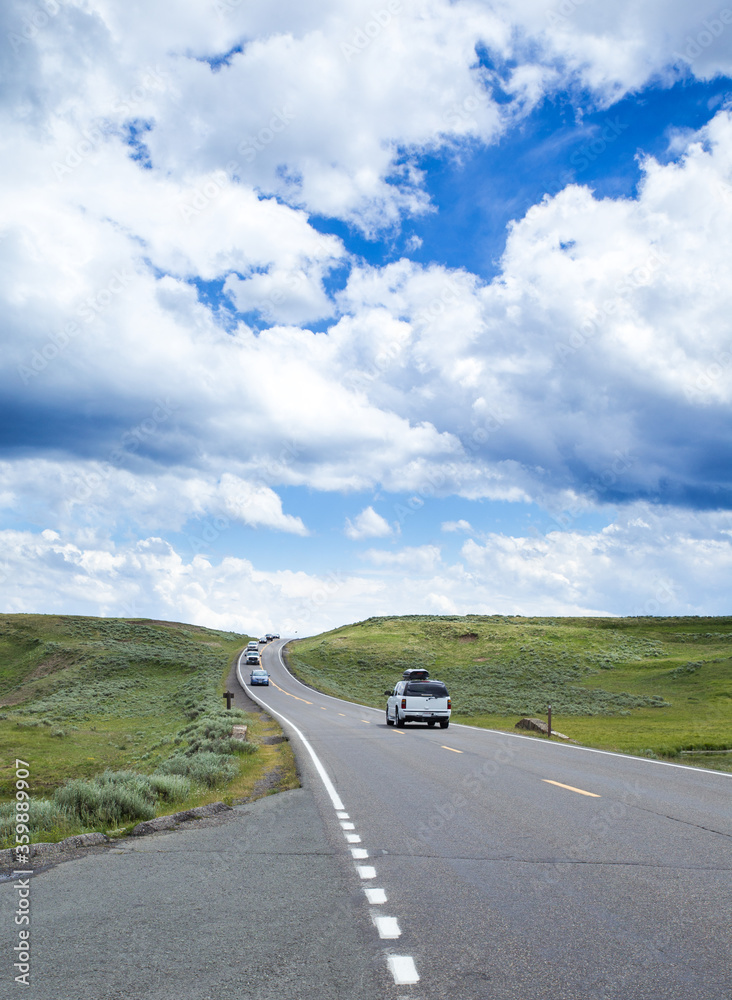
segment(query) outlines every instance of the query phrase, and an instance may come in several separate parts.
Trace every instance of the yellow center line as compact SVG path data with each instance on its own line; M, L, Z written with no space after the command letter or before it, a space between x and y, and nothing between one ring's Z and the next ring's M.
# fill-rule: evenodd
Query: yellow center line
M363 720L363 719L359 721L361 721L366 724L372 724L367 720Z
M297 700L303 701L307 704L312 705L312 702L294 695L286 691L280 687L274 682L270 679L270 683L278 690L286 695L294 698Z
M454 748L443 745L442 744L442 748L445 749L458 753L463 753L463 751L458 750Z
M346 717L344 713L338 713L338 715L342 717Z
M328 709L323 706L319 706L321 707L321 710L326 710Z
M586 796L593 797L601 797L599 794L580 789L572 786L548 779L541 779L542 781Z

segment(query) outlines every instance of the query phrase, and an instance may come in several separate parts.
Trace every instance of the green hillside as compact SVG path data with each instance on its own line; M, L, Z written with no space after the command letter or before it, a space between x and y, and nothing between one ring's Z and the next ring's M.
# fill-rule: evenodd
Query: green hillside
M248 637L179 623L47 615L0 615L0 847L12 846L12 800L15 795L15 758L29 762L32 840L54 840L82 830L123 830L138 820L219 799L243 798L273 763L273 758L290 750L258 745L270 723L236 710L226 712L222 693L232 659ZM229 738L234 721L250 725L247 743Z
M406 667L424 667L448 685L452 699L454 721L514 731L515 723L524 714L546 718L548 704L552 705L553 727L583 744L732 771L732 754L687 755L681 751L732 749L732 618L534 618L491 616L413 616L373 618L287 645L289 665L300 679L323 692L383 708L387 691Z

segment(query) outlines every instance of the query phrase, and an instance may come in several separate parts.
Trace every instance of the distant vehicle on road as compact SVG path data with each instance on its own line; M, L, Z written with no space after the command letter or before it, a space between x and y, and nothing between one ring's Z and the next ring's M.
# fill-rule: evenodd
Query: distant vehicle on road
M266 642L268 642L272 641L275 637L273 634L267 633L265 637Z
M258 644L266 644L267 642L268 641L266 637L262 637L258 639Z
M249 649L258 649L258 642L255 640L251 640L253 641L249 641L246 648Z
M269 686L269 675L267 671L261 668L250 672L250 685L264 685Z
M251 650L247 650L246 653L245 661L247 665L252 664L260 665L260 660L259 653L257 649L253 649Z
M392 692L386 691L388 698L386 709L386 725L404 726L406 722L426 722L429 727L433 727L439 722L441 728L448 728L451 712L451 701L445 684L436 680L409 680L398 681Z
M273 640L277 640L280 639L280 635L276 633L271 635Z

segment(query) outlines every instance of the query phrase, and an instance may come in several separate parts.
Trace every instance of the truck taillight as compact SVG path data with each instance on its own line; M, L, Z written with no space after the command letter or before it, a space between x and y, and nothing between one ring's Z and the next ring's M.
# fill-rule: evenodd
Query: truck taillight
M406 709L406 698L402 698L401 707L402 709Z
M451 708L451 700L449 697L447 701L447 707L449 711Z

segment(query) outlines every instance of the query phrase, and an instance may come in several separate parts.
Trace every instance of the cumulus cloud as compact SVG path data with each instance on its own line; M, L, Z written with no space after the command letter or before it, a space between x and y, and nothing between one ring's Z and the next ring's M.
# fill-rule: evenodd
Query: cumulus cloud
M207 615L228 572L257 575L252 566L195 564L208 583L198 592L193 570L162 536L202 517L305 536L307 523L284 507L277 488L300 485L324 492L381 488L423 501L436 495L540 502L567 531L550 542L493 541L494 553L561 608L614 608L613 578L597 571L599 550L613 567L621 549L645 538L639 523L590 539L574 529L583 511L650 498L685 509L730 507L732 116L723 106L702 129L672 135L669 162L648 158L634 198L598 198L590 188L572 184L512 223L496 279L406 259L376 266L351 253L312 214L336 219L339 232L394 233L408 216L431 211L423 155L451 156L497 140L549 95L581 92L588 107L606 106L647 83L731 73L728 24L713 5L622 0L609 12L595 4L429 0L417 8L396 3L384 19L366 2L203 6L195 2L112 5L92 0L51 5L34 24L25 4L7 3L0 14L4 85L0 99L7 197L0 241L0 292L4 321L2 502L61 535L10 534L7 542L33 565L48 562L71 598L99 608L118 607L144 578L145 599ZM462 608L474 586L482 608L502 599L479 576L488 545L472 541L455 567L440 566L433 545L371 555L369 573L346 585L372 608L399 596L373 579L409 563L420 582L396 603ZM674 580L683 575L683 555L723 567L729 535L694 533L678 522L665 562L651 543L639 549ZM387 538L393 530L370 506L345 526L348 538ZM318 583L296 575L269 580L274 603ZM118 550L110 539L127 529L150 541ZM593 601L573 590L573 564L584 581ZM681 594L675 608L696 606ZM447 521L444 531L470 529Z
M466 540L460 559L450 565L441 562L437 546L406 547L399 552L372 552L369 559L374 568L365 573L346 568L333 574L261 570L245 558L228 557L216 563L202 555L185 558L167 541L155 536L118 544L82 533L70 538L48 529L41 533L1 531L0 598L7 612L46 612L156 618L184 621L257 634L275 624L284 635L314 634L366 616L417 613L559 615L698 615L727 613L727 583L732 566L731 523L729 514L694 514L638 505L615 525L600 532L559 531L529 539L490 533L482 544Z
M373 537L387 537L393 533L393 529L385 519L370 506L359 513L353 520L347 517L344 532L348 538L355 541Z
M472 532L473 529L470 523L464 519L460 519L456 521L446 521L441 524L441 530L445 532Z

